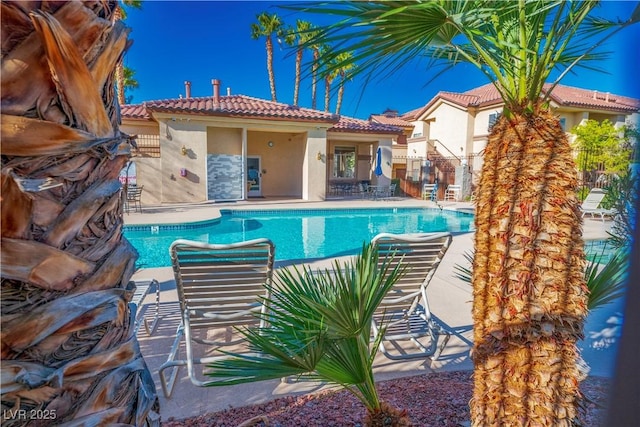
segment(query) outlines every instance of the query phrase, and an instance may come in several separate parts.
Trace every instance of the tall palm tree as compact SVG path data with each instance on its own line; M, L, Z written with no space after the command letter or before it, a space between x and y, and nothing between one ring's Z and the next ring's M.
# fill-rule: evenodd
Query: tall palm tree
M330 110L331 87L333 80L338 76L338 71L333 65L333 61L323 63L321 71L325 84L324 107L324 112L329 112ZM320 46L319 53L319 58L326 57L331 57L331 47L325 44L325 45Z
M310 22L298 19L295 28L291 27L286 30L284 39L286 44L290 46L295 46L296 50L295 67L294 92L293 97L293 105L297 106L299 99L299 92L301 77L302 62L304 50L303 44L309 39L309 32L312 26Z
M256 40L262 37L265 37L265 44L267 56L267 68L271 94L271 100L275 102L277 101L275 78L273 67L273 43L272 36L275 35L278 37L282 36L284 28L281 19L275 14L270 14L266 12L257 15L257 23L251 24L251 37Z
M138 88L138 82L133 77L135 71L124 66L122 59L116 66L115 77L117 92L117 97L119 105L124 105L126 102L126 98L125 93L127 88ZM125 7L130 7L138 9L142 9L142 0L120 0L112 17L113 22L124 20L127 16ZM135 85L131 84L135 81Z
M344 94L344 87L346 83L350 78L351 71L355 68L355 64L352 61L353 52L342 52L335 56L337 65L338 63L337 73L340 77L337 101L336 106L336 114L340 115L340 112Z
M315 110L317 107L317 86L320 57L320 50L322 43L316 43L315 41L319 34L318 29L312 24L301 40L301 42L305 49L311 50L312 56L312 60L310 64L311 70L311 108Z
M342 15L339 22L326 28L313 42L340 46L332 55L352 50L361 70L392 72L413 58L425 54L450 68L459 63L473 64L494 84L504 100L504 112L492 129L488 138L478 192L473 270L474 369L474 396L471 403L472 425L569 425L575 417L578 392L577 347L587 310L586 288L583 276L584 258L576 174L570 145L557 117L549 108L549 94L564 75L582 62L604 58L594 51L606 38L640 19L640 7L626 22L612 22L590 16L599 3L555 0L481 1L457 1L439 0L427 2L355 2L306 6L307 11ZM543 92L543 86L554 70L561 72L548 91Z
M141 426L158 422L156 388L138 346L128 303L133 295L130 279L134 271L137 252L123 236L122 193L118 175L130 156L131 139L119 131L119 117L114 88L114 70L128 45L128 29L120 22L112 22L116 2L41 2L22 3L2 1L2 28L11 28L11 36L3 40L1 108L2 174L0 289L1 293L2 425L124 425Z

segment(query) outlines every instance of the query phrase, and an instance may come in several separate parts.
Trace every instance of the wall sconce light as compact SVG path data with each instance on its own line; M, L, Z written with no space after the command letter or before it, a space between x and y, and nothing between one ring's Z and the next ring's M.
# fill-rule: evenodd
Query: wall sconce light
M184 144L181 149L181 154L184 156L186 156L188 152L188 150Z
M317 154L316 159L320 161L321 159L322 161L322 153L319 151Z
M269 146L267 147L272 147L274 146L274 142L272 141L268 141L267 145Z

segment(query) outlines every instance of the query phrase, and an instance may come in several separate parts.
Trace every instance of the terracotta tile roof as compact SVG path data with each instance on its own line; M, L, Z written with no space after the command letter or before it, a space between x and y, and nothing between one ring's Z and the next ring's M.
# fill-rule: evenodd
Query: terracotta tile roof
M421 107L415 109L407 112L401 115L400 118L406 121L412 121L417 119L422 111L424 110L425 106L421 106Z
M551 95L551 99L561 106L569 106L612 111L617 112L632 112L640 110L640 100L621 96L602 93L596 91L561 85L557 85L554 89ZM471 107L483 107L495 104L501 104L502 100L497 90L493 84L490 83L462 93L449 92L441 91L424 107L419 111L419 115L433 105L437 100L442 99L466 108ZM547 84L543 87L546 91L551 85ZM403 117L415 112L414 109L411 113L405 113Z
M337 124L336 124L328 131L337 132L347 132L370 133L380 133L397 135L402 133L402 129L396 126L359 119L342 116Z
M640 108L640 100L632 98L612 94L566 86L557 85L554 89L551 95L552 99L562 105L566 106L570 106L626 112L637 112ZM545 85L546 90L550 85Z
M147 111L156 112L182 113L215 116L265 118L280 120L297 120L333 123L338 122L338 116L333 114L286 104L274 102L242 95L219 96L219 102L216 106L213 97L199 97L159 100L146 102Z
M395 116L390 116L382 114L377 115L371 115L369 119L371 121L383 124L391 125L401 127L414 127L411 123L399 117Z
M206 115L236 117L247 117L271 119L312 121L334 124L329 130L339 132L378 133L398 134L402 133L402 129L391 125L342 116L338 116L334 114L240 95L221 96L219 104L216 108L212 97L185 98L148 101L143 104L125 105L121 107L121 116L125 118L151 120L151 112L161 112ZM410 126L408 122L404 124Z
M151 120L151 117L143 104L131 104L127 105L122 105L120 111L122 117L130 119Z

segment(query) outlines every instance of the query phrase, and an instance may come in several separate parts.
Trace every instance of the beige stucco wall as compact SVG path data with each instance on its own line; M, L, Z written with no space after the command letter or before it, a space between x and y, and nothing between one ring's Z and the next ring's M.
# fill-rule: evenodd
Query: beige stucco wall
M262 176L262 191L264 197L279 196L302 197L302 166L304 155L306 134L249 131L247 135L247 156L260 156L261 160ZM269 141L273 142L273 146L269 146Z
M167 203L182 202L199 202L207 200L206 181L207 127L205 123L188 120L173 120L169 119L160 120L160 133L162 182L162 201ZM180 176L180 172L183 167L187 170L187 177ZM187 151L185 156L181 152L183 145Z
M309 131L306 136L302 161L302 199L312 201L320 201L326 199L326 183L327 179L326 174L327 150L327 132L325 128L318 128Z
M467 145L469 115L466 110L463 110L458 107L445 103L441 103L428 117L436 119L430 123L428 139L433 140L438 140L438 146L442 145L448 148L449 151L439 146L438 151L444 156L451 156L453 155L460 156L461 152L460 147L464 149Z
M159 204L162 200L162 186L156 184L161 181L162 176L160 158L140 157L137 156L130 159L136 164L136 180L138 186L144 186L141 201L143 205L147 204ZM121 131L130 135L159 135L159 130L158 123L154 121L132 121L124 121L120 127Z
M207 127L207 154L217 154L242 155L242 129L236 128L227 128Z

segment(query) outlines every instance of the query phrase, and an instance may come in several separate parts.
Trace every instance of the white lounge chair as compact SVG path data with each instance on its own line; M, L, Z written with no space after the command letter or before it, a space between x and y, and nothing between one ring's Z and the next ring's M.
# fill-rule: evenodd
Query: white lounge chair
M422 197L423 200L427 200L435 201L437 198L437 184L424 184L423 188Z
M437 268L452 240L451 233L390 234L383 233L374 237L373 242L377 246L381 263L389 256L393 256L392 263L404 263L409 265L406 273L389 292L374 315L372 329L375 338L382 332L382 325L388 326L380 345L380 350L388 359L396 360L431 357L436 360L449 340L451 333L434 320L428 302L426 290ZM402 342L412 342L415 346L415 350L398 346ZM444 336L439 346L438 343L440 336Z
M593 188L584 200L581 205L582 213L582 217L589 214L592 218L598 216L604 223L604 216L614 216L616 212L612 209L606 209L599 207L607 193L603 189L597 188Z
M132 297L130 302L131 312L135 320L135 334L139 329L142 325L149 336L154 333L158 325L160 310L160 287L158 281L152 278L144 280L130 281L128 289L134 287ZM147 295L152 292L155 294L155 303L153 307L152 319L150 322L146 312L142 310L143 303Z
M453 185L448 185L448 186L445 192L445 196L444 200L447 201L459 201L461 193L461 186L459 185L451 184Z
M159 371L163 393L170 398L180 366L187 366L189 379L196 386L206 386L203 373L196 371L195 365L203 365L226 356L219 350L224 347L233 351L246 351L242 346L244 341L234 328L241 326L263 325L263 321L255 314L268 310L259 297L268 297L265 285L272 281L275 247L269 239L257 239L233 244L210 244L179 239L171 244L170 251L180 306L182 320L176 332L176 336L167 361L160 367ZM194 344L205 344L207 348L204 357L195 354L202 347ZM180 347L183 340L186 354L184 358L178 358ZM164 371L171 368L168 377Z

